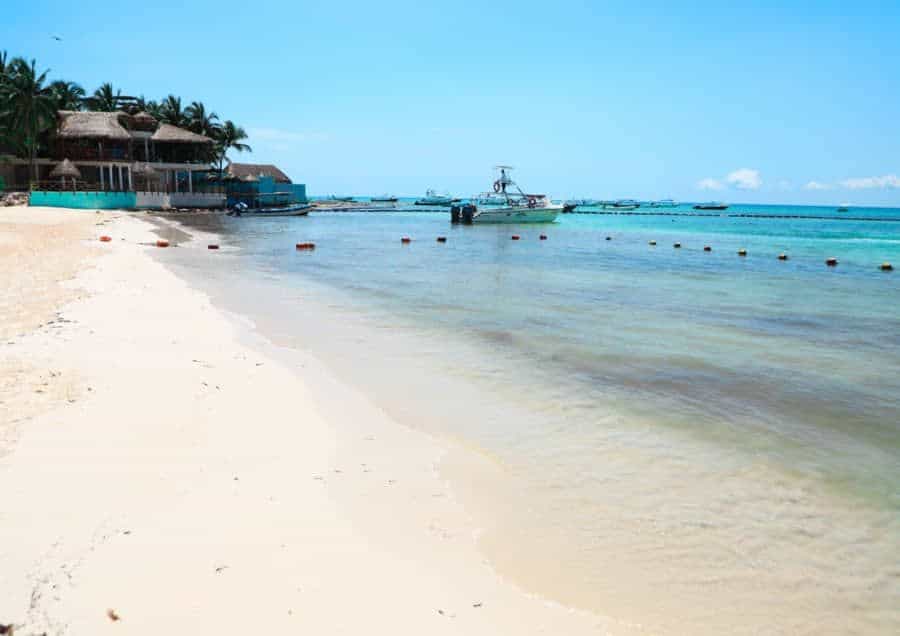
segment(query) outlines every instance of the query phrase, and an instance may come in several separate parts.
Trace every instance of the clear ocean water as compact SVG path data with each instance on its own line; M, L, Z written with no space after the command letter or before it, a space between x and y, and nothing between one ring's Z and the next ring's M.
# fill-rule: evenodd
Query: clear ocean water
M316 213L306 218L271 219L207 217L187 222L224 235L216 267L204 250L186 250L166 258L227 309L249 316L275 343L311 350L403 423L451 440L481 458L486 468L448 458L444 471L483 528L479 543L500 574L560 602L615 618L627 633L899 633L900 618L900 271L881 272L882 261L900 269L900 209L855 208L840 214L834 208L734 205L726 212L694 217L689 206L647 215L571 214L544 226L450 226L448 212L409 211ZM314 252L297 252L295 242L315 241Z

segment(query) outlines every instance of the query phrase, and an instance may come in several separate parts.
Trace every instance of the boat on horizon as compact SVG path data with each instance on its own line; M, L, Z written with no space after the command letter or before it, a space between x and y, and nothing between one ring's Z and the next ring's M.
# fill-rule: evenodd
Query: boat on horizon
M370 201L374 203L395 203L399 201L398 197L390 195L384 195L380 197L371 197Z
M425 196L415 201L414 205L425 206L448 206L460 202L460 198L455 198L448 194L440 194L432 189L428 189Z
M705 203L699 203L693 206L693 209L698 210L724 210L728 209L729 205L721 202L707 202Z
M527 194L508 176L513 167L500 165L494 168L499 171L499 177L493 182L493 190L471 197L473 202L465 206L453 206L451 210L451 221L476 224L552 223L563 209L562 205L553 203L546 194Z
M651 201L646 204L650 208L673 208L678 207L679 204L673 199L661 199L663 200Z
M354 202L355 198L351 196L345 196L341 197L334 195L329 196L329 200L337 202Z
M621 200L609 201L600 201L598 206L602 209L611 209L623 211L634 210L639 208L641 204L635 200L629 199L619 199Z
M848 212L850 207L848 203L844 203L837 207L837 212Z

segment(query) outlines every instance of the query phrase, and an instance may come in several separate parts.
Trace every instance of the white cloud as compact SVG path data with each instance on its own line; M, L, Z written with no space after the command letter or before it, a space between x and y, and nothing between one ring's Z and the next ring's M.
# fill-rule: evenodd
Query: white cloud
M746 168L742 168L729 173L726 178L727 183L739 189L746 190L755 190L760 188L763 183L758 170Z
M809 190L830 190L834 188L831 184L823 183L816 181L811 181L804 185L804 189Z
M715 179L711 178L706 178L699 181L695 186L700 190L721 190L724 188L723 184L719 181Z
M872 177L850 178L840 182L843 187L851 189L873 189L900 188L900 177L893 175L876 176Z

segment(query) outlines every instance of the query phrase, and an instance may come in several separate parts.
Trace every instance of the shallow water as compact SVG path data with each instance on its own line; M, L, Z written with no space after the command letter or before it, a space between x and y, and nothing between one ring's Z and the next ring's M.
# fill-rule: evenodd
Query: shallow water
M900 277L878 269L883 260L900 266L900 211L738 206L723 216L566 215L549 227L451 227L446 213L333 213L293 219L211 218L229 248L214 255L185 249L171 259L226 307L249 316L274 342L313 350L401 422L453 440L486 460L481 465L450 456L443 469L484 529L479 542L499 571L535 592L618 619L625 630L686 633L890 633L900 626ZM316 241L315 252L295 252L298 241ZM767 218L763 215L817 216L825 219ZM825 267L826 257L839 258L838 267Z

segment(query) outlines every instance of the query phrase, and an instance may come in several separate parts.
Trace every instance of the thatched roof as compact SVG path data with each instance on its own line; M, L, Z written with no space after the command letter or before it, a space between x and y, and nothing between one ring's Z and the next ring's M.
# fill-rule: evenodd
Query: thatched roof
M145 111L141 111L133 116L135 123L146 124L156 124L158 120Z
M209 138L169 124L161 123L150 139L157 142L208 144L212 144L213 140Z
M81 174L77 167L67 158L54 167L50 174L51 177L69 177L77 179L81 179Z
M271 177L278 183L292 183L291 179L277 167L271 164L259 164L231 163L227 169L227 176L244 181L258 180L258 177L263 176Z
M133 175L142 177L146 179L160 179L160 174L149 163L135 163L132 169Z
M57 136L65 138L100 138L118 140L130 140L130 132L120 124L120 117L129 117L125 112L94 112L58 111L59 125Z

